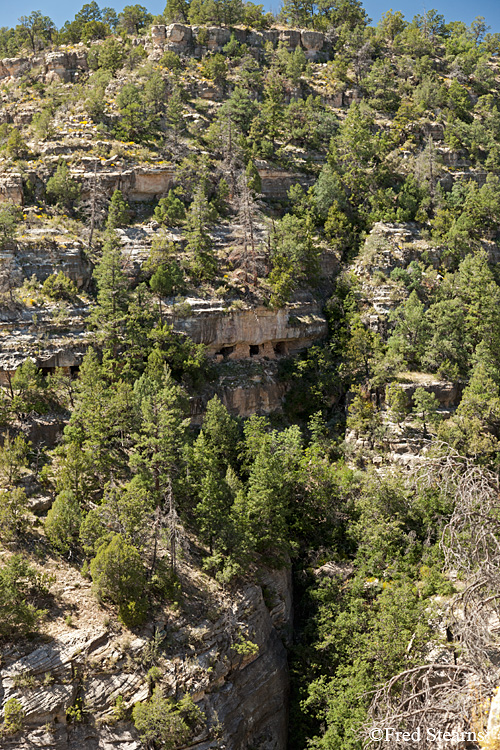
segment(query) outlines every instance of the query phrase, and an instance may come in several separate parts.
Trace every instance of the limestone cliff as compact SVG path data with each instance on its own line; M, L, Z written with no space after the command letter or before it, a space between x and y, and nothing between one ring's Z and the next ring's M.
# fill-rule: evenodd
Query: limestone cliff
M146 675L152 659L161 672L160 684L165 694L178 699L184 693L190 694L205 716L203 728L188 747L195 749L222 748L244 750L250 746L264 750L286 750L288 676L285 644L290 637L292 612L290 571L261 570L260 584L243 583L230 594L198 571L184 564L180 575L186 589L195 584L197 595L187 595L180 612L168 607L143 629L135 634L127 632L98 609L90 593L90 584L72 569L60 564L56 572L58 596L73 609L71 628L52 610L45 633L38 641L22 643L4 652L0 680L0 704L13 697L21 703L25 713L25 728L22 735L2 738L2 749L17 750L38 747L53 750L138 750L143 746L129 718L117 719L116 698L124 709L131 708L135 702L146 700L150 692ZM252 645L247 651L237 647L246 641ZM81 714L72 714L72 706L80 707Z

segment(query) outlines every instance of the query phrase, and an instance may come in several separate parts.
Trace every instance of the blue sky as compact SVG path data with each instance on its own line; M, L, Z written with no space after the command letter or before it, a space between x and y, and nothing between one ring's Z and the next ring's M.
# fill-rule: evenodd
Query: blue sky
M469 24L478 14L484 16L488 24L492 27L492 31L500 32L500 3L496 0L484 0L476 6L465 0L431 0L400 0L392 3L393 10L401 10L407 19L411 20L415 14L421 13L426 9L435 8L444 15L447 21L456 20L462 20ZM13 0L0 0L0 26L11 26L16 24L18 18L22 15L28 15L33 9L40 10L45 14L50 16L59 28L65 20L73 18L75 14L87 0ZM384 0L366 0L364 6L369 16L376 22L384 12L392 6ZM136 0L141 4L145 5L151 13L158 14L163 11L166 0ZM100 6L112 6L118 11L128 4L134 4L134 0L121 0L117 2L110 0L98 0ZM276 13L281 6L280 0L264 0L265 7Z

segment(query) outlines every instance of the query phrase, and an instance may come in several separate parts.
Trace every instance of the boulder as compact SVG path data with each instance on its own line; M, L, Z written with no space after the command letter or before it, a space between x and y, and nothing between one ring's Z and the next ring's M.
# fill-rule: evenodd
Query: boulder
M216 51L221 51L224 46L228 43L231 37L231 32L229 28L223 27L208 27L206 30L208 34L208 40L205 45L209 50Z
M191 43L192 39L192 31L190 26L183 25L179 23L170 24L166 29L166 37L167 43L181 45L179 44L187 45Z
M302 46L305 50L318 52L323 48L325 40L324 34L320 32L310 30L306 30L301 32L300 39Z
M166 26L162 24L160 25L155 24L151 26L151 35L152 43L154 47L158 46L161 47L164 45L166 38Z

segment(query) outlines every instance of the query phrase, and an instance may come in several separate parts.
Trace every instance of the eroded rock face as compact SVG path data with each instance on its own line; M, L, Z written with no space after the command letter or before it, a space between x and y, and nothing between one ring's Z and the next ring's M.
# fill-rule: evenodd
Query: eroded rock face
M310 51L320 51L323 47L325 43L325 37L322 33L315 31L310 30L306 30L301 32L301 43L305 50Z
M60 270L74 282L78 288L82 288L90 281L92 274L92 265L85 255L83 246L80 242L73 240L66 240L59 230L39 229L32 228L29 233L29 242L18 243L15 254L16 261L21 269L25 278L30 278L34 275L41 283L51 274Z
M109 170L98 172L97 179L100 185L110 197L116 189L120 189L127 200L136 201L147 201L156 200L167 194L169 189L174 185L175 170L174 166L166 165L165 167L129 169L121 171ZM94 176L93 172L75 172L74 176L82 183L82 198L87 199L91 192Z
M151 30L151 43L154 50L168 49L181 54L190 54L202 55L208 51L221 52L230 39L232 32L239 43L245 44L257 54L263 47L265 42L270 42L276 47L280 42L286 45L290 51L300 47L304 49L308 59L317 59L327 46L326 37L323 33L308 30L288 29L269 29L261 32L237 27L233 28L221 27L202 27L185 25L176 23L167 26L163 25L152 25Z
M29 58L5 58L0 61L0 78L12 77L15 78L20 76L30 68L31 63Z
M260 584L244 584L227 599L216 618L201 620L177 616L175 630L165 622L155 623L170 641L162 666L164 694L178 697L188 691L206 716L206 726L188 747L192 750L203 750L223 746L232 750L246 750L251 747L267 750L285 750L287 738L288 671L286 653L282 638L288 638L292 622L291 575L289 569L277 570L263 569ZM53 750L138 750L143 747L132 724L126 721L112 722L113 706L117 696L121 696L125 708L148 699L149 691L145 669L139 666L153 626L149 624L141 634L125 645L116 632L102 628L70 630L18 658L13 648L4 654L4 667L0 674L0 706L12 697L20 702L25 712L24 732L6 739L2 747L12 750L27 750L35 747ZM67 711L79 697L88 717L82 725L67 723ZM254 646L243 653L233 647L247 638ZM216 741L212 728L216 723L218 727Z
M11 173L4 175L0 176L0 203L12 203L18 205L23 205L24 201L23 186L21 174Z
M304 189L308 189L314 182L314 178L308 176L303 174L290 172L280 168L270 166L264 162L257 161L256 166L261 180L262 186L261 191L265 198L276 200L282 200L287 198L288 191L292 185L299 183Z
M10 377L29 357L41 368L54 368L59 367L68 368L80 365L90 342L90 337L85 325L85 319L88 314L88 308L72 308L60 323L54 321L51 310L24 311L21 313L14 311L3 312L0 316L0 333L2 344L0 351L0 383L7 385Z
M111 196L115 189L120 189L127 200L138 201L146 201L157 200L167 194L170 189L175 186L175 165L165 165L151 168L143 167L118 171L106 169L98 172L97 177L102 188ZM306 189L314 182L313 178L306 175L292 172L275 167L270 167L264 161L256 164L262 183L262 194L267 198L278 200L286 199L288 191L292 185L299 183ZM212 100L219 100L222 96L222 90L214 84L200 83L196 85L196 94L201 98ZM73 175L82 183L82 196L85 200L89 197L94 177L94 172L74 171Z
M438 380L430 378L428 382L420 383L403 383L399 384L402 390L404 390L408 398L412 398L417 388L423 388L430 393L434 393L440 406L447 409L458 406L461 399L463 388L461 384Z
M206 345L208 355L232 359L242 359L248 357L266 357L272 359L279 355L295 352L305 348L327 334L327 322L316 303L299 303L288 305L284 308L276 310L261 306L250 309L225 311L219 303L192 299L187 301L191 307L187 317L177 318L173 307L167 314L173 325L175 331L187 334L194 342Z
M0 78L18 78L30 69L40 66L45 82L58 81L68 82L74 79L79 72L88 70L86 49L82 48L78 50L49 52L31 57L7 58L0 60Z
M45 81L48 82L55 80L66 82L74 80L76 75L80 72L87 71L88 67L86 53L82 50L67 52L59 51L45 54Z

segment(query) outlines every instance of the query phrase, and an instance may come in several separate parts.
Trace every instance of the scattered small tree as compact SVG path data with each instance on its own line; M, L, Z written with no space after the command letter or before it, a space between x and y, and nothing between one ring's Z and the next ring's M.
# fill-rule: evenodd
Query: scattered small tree
M424 387L418 387L413 394L413 411L418 421L422 424L424 437L428 436L427 426L430 424L435 424L439 419L437 412L439 404L435 394L426 390Z
M179 226L185 219L186 215L184 205L180 199L177 196L174 190L169 190L168 195L160 200L154 212L155 219L161 224L169 226Z
M8 156L17 159L22 159L26 157L29 151L26 143L20 134L19 130L17 128L13 128L8 139L6 146L6 152Z
M109 543L100 547L95 558L92 560L90 568L94 591L99 600L108 600L119 606L119 617L126 626L135 626L141 624L145 619L147 608L147 604L145 596L146 580L145 573L141 558L136 548L130 544L119 534L115 534Z
M80 195L80 187L76 181L71 177L66 161L60 161L55 174L48 180L46 189L47 199L52 203L68 210L72 210L79 199Z
M51 274L44 282L42 286L42 292L49 297L56 300L73 300L77 293L76 284L61 271L56 274Z
M81 511L77 500L71 491L64 491L59 494L47 515L45 526L46 535L53 547L62 553L68 553L75 543L78 538L82 517Z
M20 702L16 698L12 697L6 701L4 709L4 719L3 730L7 735L15 734L22 730L25 717L25 713Z
M386 401L392 415L399 425L404 420L409 411L409 403L407 395L402 386L396 383L389 383L386 388Z
M14 396L12 402L13 410L18 414L27 414L34 412L41 414L46 412L47 407L45 391L46 389L42 374L32 359L28 358L17 370L11 381Z
M133 711L133 718L135 726L139 733L142 741L153 746L160 746L165 750L173 750L178 746L186 744L191 734L189 727L171 701L165 698L160 687L156 687L151 698L145 702L135 704Z
M37 608L35 603L43 589L37 572L21 555L15 554L4 565L0 566L0 638L15 636L19 637L35 630L45 611Z
M128 205L124 199L121 190L114 190L109 206L106 225L107 229L113 229L127 224L130 218L130 211Z

